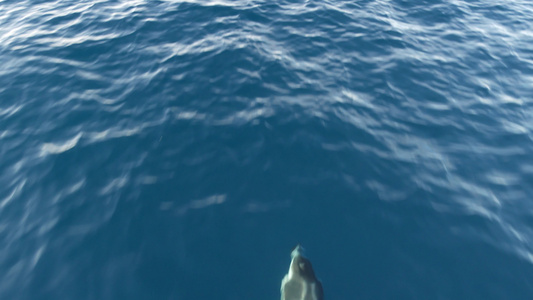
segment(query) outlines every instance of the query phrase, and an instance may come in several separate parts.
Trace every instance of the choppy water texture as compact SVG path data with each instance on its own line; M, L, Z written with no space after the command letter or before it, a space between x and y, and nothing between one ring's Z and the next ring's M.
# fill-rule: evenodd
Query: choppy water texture
M290 249L299 242L305 246L329 299L529 299L533 294L533 6L530 1L224 1L3 1L0 9L0 299L279 299L280 281L288 269Z

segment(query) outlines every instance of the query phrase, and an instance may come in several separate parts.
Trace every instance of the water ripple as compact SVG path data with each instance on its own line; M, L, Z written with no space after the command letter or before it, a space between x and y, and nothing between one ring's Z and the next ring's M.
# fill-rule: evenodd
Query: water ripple
M532 290L522 284L514 295L508 286L480 281L455 293L440 285L449 273L473 275L466 269L451 270L416 252L441 249L448 258L465 244L479 246L485 257L468 248L463 256L473 262L484 260L488 269L507 269L517 257L530 268L533 261L531 186L533 175L533 98L532 5L526 1L335 1L143 1L86 1L0 1L0 242L5 245L0 257L0 298L13 299L59 298L112 299L145 295L149 289L155 298L213 298L209 291L192 287L195 280L218 282L250 280L234 274L221 278L206 266L225 266L225 261L237 261L226 243L257 238L266 251L275 252L270 236L289 241L296 232L305 239L311 232L318 245L338 245L373 263L377 279L366 273L369 286L357 286L363 299L402 295L382 274L394 274L394 268L378 269L385 263L422 272L425 278L405 277L409 298L470 298L499 285L504 291L500 298L519 298ZM173 256L173 250L180 255L169 264L167 277L152 260ZM203 249L219 249L223 262L214 261ZM231 289L218 298L246 297ZM376 285L391 294L380 294L367 287ZM342 291L343 283L329 282L332 288ZM434 293L420 289L420 285L435 286ZM530 269L519 269L523 278L530 276ZM345 266L332 257L331 266ZM383 261L367 254L380 252ZM83 295L87 283L93 291ZM249 264L230 267L245 270ZM341 279L343 267L335 269ZM351 271L370 269L356 266Z

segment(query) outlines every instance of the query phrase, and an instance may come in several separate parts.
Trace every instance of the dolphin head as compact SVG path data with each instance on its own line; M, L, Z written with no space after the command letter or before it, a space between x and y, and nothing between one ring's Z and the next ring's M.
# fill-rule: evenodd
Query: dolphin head
M310 261L302 255L303 249L300 245L297 245L291 254L292 259L289 270L289 278L299 277L305 280L315 281L316 279L315 274Z
M291 262L288 273L283 277L281 288L281 300L324 300L324 295L321 283L316 277L310 261L302 255L303 249L300 245L297 245L291 253Z

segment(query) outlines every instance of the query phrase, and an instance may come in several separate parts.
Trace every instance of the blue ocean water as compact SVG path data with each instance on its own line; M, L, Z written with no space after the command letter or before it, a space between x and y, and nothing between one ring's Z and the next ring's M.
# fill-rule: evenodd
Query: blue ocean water
M0 0L0 299L280 299L280 281L288 269L291 247L302 242L324 287L326 299L530 299L533 295L533 28L533 4L529 1L393 0L353 1L209 0L199 1Z

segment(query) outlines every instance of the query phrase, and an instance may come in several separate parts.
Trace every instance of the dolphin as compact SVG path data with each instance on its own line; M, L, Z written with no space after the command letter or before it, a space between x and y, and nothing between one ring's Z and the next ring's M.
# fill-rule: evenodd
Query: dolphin
M310 261L302 255L303 249L300 245L297 245L291 253L291 261L288 273L284 277L281 284L281 300L323 300L324 298L322 286L321 282L316 278Z

